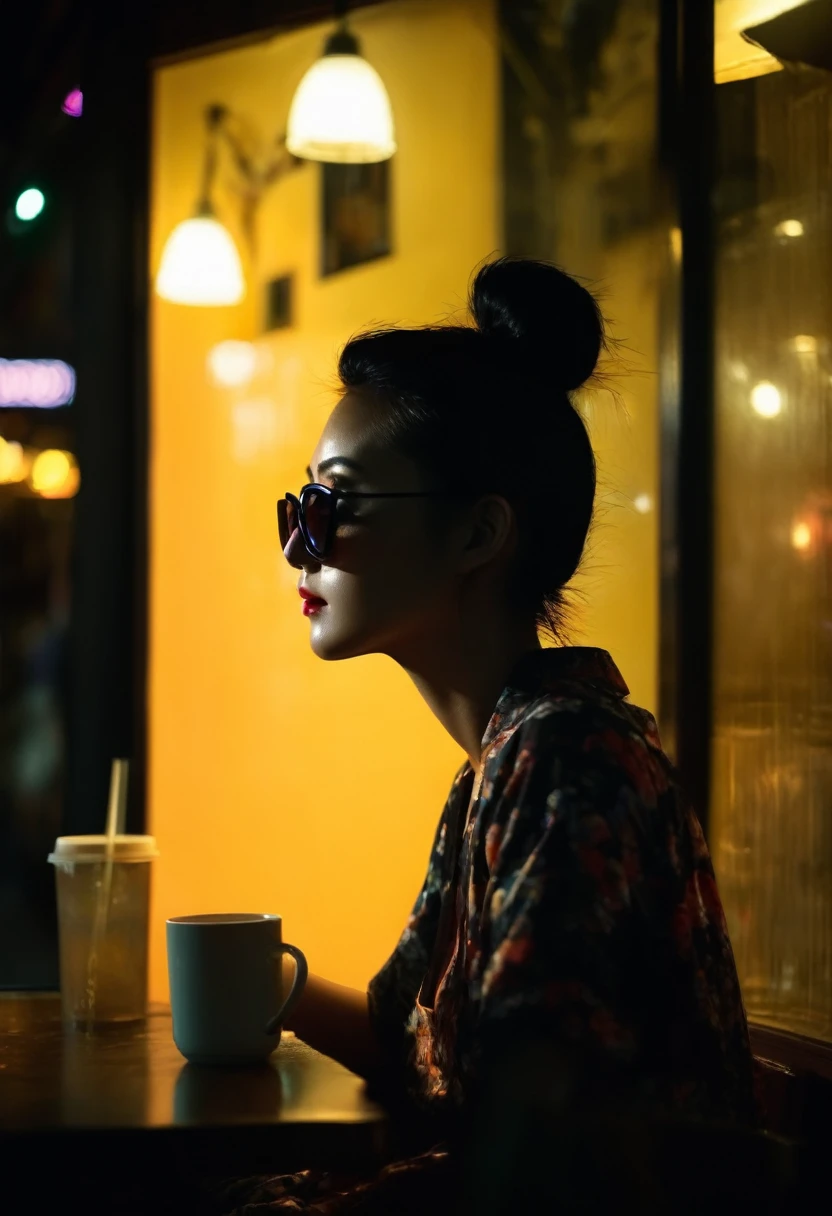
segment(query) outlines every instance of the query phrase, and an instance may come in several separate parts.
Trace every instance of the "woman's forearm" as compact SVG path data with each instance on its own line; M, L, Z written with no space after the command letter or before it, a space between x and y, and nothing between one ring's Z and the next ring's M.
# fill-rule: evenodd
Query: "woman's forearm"
M381 1051L371 1026L366 992L335 983L310 974L301 999L284 1026L317 1050L335 1059L352 1071L367 1079L377 1074L382 1062Z

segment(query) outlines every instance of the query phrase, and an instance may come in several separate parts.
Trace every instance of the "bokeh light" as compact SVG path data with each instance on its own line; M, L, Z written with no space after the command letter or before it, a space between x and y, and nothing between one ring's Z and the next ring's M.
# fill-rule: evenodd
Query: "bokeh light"
M648 493L641 493L636 496L633 501L633 505L636 511L641 514L647 514L652 510L653 504L653 499Z
M811 335L801 334L795 336L791 341L790 346L793 351L798 354L816 354L818 349L818 342L817 338Z
M8 441L0 436L0 484L14 484L25 480L28 468L28 461L21 444L14 441Z
M799 521L794 524L791 533L791 543L794 548L800 551L805 551L811 546L812 540L812 531L808 523L804 521Z
M774 230L776 236L788 238L796 238L804 235L804 226L802 222L796 219L788 219L779 223Z
M77 464L71 453L56 449L46 449L38 454L34 459L29 477L29 484L34 491L47 498L62 498L71 497L77 492L80 480Z
M69 364L56 359L11 360L0 358L0 407L56 408L71 403L74 398L76 385L75 371Z
M254 376L257 364L257 350L253 343L245 341L225 340L214 346L209 352L207 360L209 373L216 383L224 387L242 387L249 383Z
M760 381L751 390L750 399L752 407L761 417L770 418L777 416L782 411L782 398L779 389L769 381Z
M72 117L80 117L83 112L83 94L80 89L75 88L68 93L63 102L61 108L64 113Z
M31 221L42 212L45 205L45 197L41 190L35 187L30 187L23 191L17 199L15 206L15 213L18 219L25 221Z

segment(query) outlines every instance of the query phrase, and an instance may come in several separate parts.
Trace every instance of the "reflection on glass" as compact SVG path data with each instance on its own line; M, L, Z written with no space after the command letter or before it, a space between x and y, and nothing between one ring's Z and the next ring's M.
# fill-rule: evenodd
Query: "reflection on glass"
M791 239L802 236L804 232L804 228L801 221L794 219L787 219L777 224L774 229L775 235L782 238Z
M782 409L782 396L779 389L773 384L767 381L762 381L753 386L750 396L751 404L756 413L762 417L769 418L776 417Z
M827 272L832 252L828 213L832 76L803 68L719 87L717 217L716 554L712 846L750 1019L816 1037L832 1038L832 474L830 351L821 337L832 329L832 292ZM731 373L738 364L748 368L747 385Z

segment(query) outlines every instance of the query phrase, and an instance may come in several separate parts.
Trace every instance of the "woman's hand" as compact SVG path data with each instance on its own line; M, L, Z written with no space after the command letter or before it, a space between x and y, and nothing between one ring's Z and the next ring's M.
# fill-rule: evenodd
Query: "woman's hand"
M315 1049L335 1059L349 1069L367 1080L377 1075L383 1064L383 1055L370 1023L367 993L347 986L338 984L310 974L301 998L284 1026ZM284 990L288 991L292 981L293 965L290 959L284 958Z

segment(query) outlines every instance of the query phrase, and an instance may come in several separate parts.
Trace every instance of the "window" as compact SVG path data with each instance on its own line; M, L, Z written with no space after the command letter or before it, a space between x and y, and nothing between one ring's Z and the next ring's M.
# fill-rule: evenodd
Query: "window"
M832 284L826 269L832 259L829 195L832 173L832 75L801 65L717 86L716 327L714 702L711 844L749 1015L753 1021L823 1039L832 1039L832 433Z

